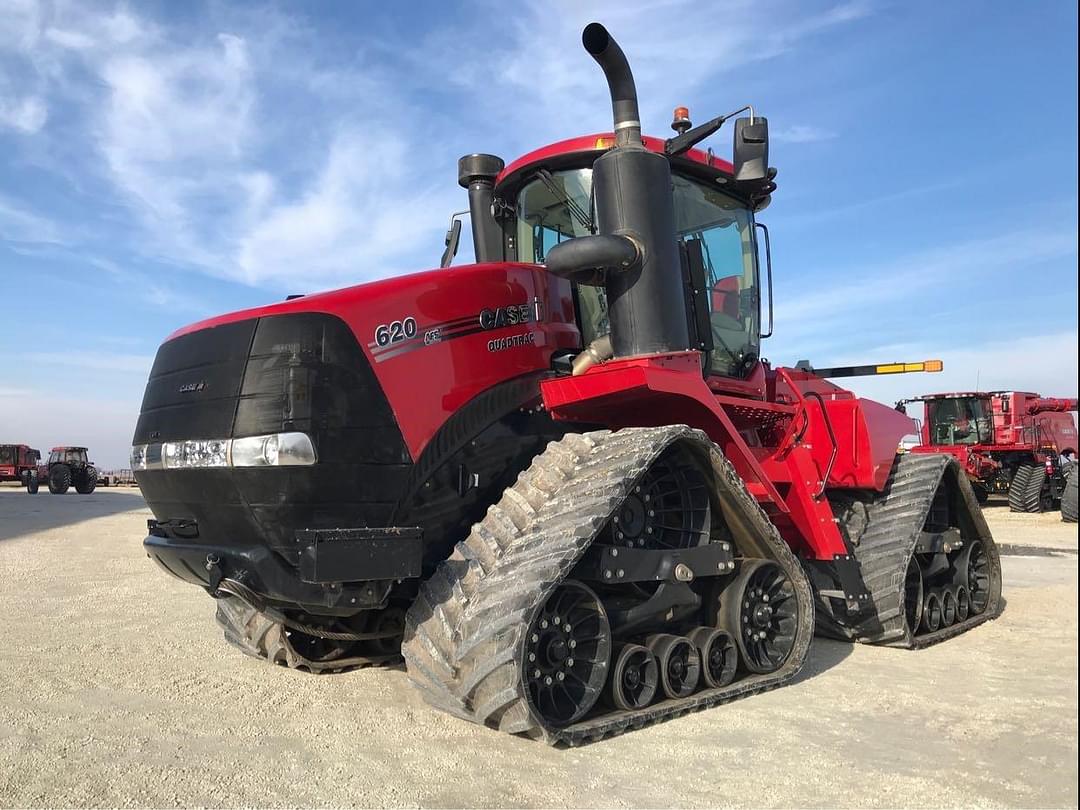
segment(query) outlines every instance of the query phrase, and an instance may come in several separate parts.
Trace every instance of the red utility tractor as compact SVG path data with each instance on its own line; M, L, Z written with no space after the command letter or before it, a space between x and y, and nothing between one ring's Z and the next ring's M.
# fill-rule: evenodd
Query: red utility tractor
M760 356L772 319L768 231L756 218L776 187L768 159L767 121L753 112L735 121L733 164L695 147L736 113L694 127L680 107L669 140L641 136L635 84L623 52L600 24L590 24L582 42L607 77L614 114L613 131L548 145L509 164L484 153L461 158L458 182L468 190L476 264L393 278L217 317L176 331L158 350L133 438L132 466L153 515L144 547L163 569L213 595L226 639L248 655L316 673L404 658L409 677L430 703L466 720L555 742L582 742L789 683L804 662L815 628L836 638L914 648L946 639L997 615L1001 607L999 554L959 462L946 455L895 455L911 419L824 380L827 371L774 367ZM452 226L442 264L450 264L458 229Z
M87 447L55 447L51 450L47 463L39 468L39 476L47 481L50 493L55 494L65 494L73 484L78 494L91 494L96 488L98 475L93 463L88 460Z
M30 494L36 494L39 488L38 471L38 466L40 459L39 451L23 444L0 444L0 481L18 481L24 485Z
M920 444L911 449L912 453L952 455L962 465L981 503L991 494L1007 494L1012 512L1039 512L1059 508L1077 449L1077 430L1072 412L1077 410L1077 399L1045 398L1033 393L1010 391L991 392L934 394L901 401L896 405L902 409L910 402L924 402Z

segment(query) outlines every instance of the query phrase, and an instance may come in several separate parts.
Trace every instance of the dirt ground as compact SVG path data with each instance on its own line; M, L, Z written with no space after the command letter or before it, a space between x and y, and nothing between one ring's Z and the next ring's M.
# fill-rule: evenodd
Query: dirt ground
M1004 506L988 507L988 519L1003 552L1005 615L957 639L917 653L815 640L806 670L794 685L579 749L559 750L486 730L431 711L413 692L400 668L315 677L261 664L227 647L214 624L212 600L197 589L169 578L146 559L140 546L148 513L137 490L100 490L92 496L31 496L13 487L0 490L0 613L3 617L4 660L0 665L0 806L257 806L338 805L381 806L1077 806L1077 528L1052 515L1011 515Z

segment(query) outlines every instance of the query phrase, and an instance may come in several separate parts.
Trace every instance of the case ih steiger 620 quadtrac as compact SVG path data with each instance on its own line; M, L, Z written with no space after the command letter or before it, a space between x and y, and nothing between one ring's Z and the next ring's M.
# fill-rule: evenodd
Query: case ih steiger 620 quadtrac
M774 190L765 119L750 115L735 122L735 165L692 147L721 126L724 116L694 129L679 109L670 141L641 137L635 86L623 53L601 25L591 24L582 41L608 78L615 132L563 141L505 165L496 156L471 154L460 161L460 180L469 195L476 264L390 279L223 316L179 330L158 350L135 433L132 466L154 516L144 548L165 570L210 592L227 639L249 655L316 672L404 657L409 677L430 703L464 719L554 742L580 742L780 685L797 674L817 629L838 638L911 647L940 641L997 614L1000 603L999 555L958 462L948 456L895 455L912 422L889 406L857 398L809 370L770 367L759 355L761 310L759 254L768 257L767 230L753 219Z
M23 444L0 444L0 481L17 481L24 485L29 493L34 494L38 491L39 486L38 475L39 451Z
M1077 410L1077 399L1045 398L1033 393L1010 391L934 394L899 401L899 409L911 402L922 402L924 406L920 444L911 450L915 453L940 453L954 456L963 467L980 502L992 494L1008 494L1011 511L1038 512L1059 508L1072 465L1063 463L1062 457L1074 457L1078 447L1076 426L1072 412Z

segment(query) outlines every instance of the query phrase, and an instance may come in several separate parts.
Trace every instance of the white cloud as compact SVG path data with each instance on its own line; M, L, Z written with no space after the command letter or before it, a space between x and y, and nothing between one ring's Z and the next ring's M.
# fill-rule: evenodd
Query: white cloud
M833 286L791 296L786 300L778 300L776 306L777 318L783 325L788 337L817 331L822 323L850 318L854 314L868 311L871 305L892 302L897 308L917 302L926 288L946 286L960 291L974 279L987 279L989 274L1016 267L1029 267L1043 261L1077 254L1077 234L1052 230L1024 229L988 238L963 241L877 263L869 262L856 264ZM820 279L823 275L807 268L806 278Z
M771 129L770 134L770 140L779 143L789 143L796 144L811 143L834 139L838 135L833 131L810 125L794 125L790 127Z
M29 243L61 243L60 227L48 218L22 208L14 201L0 195L0 240Z
M981 343L975 335L969 344L946 347L927 345L919 341L859 350L858 354L838 355L835 365L872 361L888 362L899 360L915 361L932 358L943 359L944 372L931 374L920 373L838 380L839 384L849 387L858 394L891 404L900 399L927 393L957 391L1020 390L1037 392L1045 396L1075 397L1077 393L1078 358L1078 331L1074 329Z
M48 118L48 110L43 100L35 96L28 96L21 98L4 99L0 96L0 127L7 127L25 134L33 134L39 131L45 124Z
M42 364L68 366L91 370L130 373L148 376L153 362L153 356L131 354L84 351L71 351L67 352L30 352L23 355L25 361L34 364Z

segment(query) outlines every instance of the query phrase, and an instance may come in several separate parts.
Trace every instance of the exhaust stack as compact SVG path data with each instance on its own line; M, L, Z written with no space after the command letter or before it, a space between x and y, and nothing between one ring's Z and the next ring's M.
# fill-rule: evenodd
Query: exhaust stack
M642 143L637 96L633 76L623 51L602 25L593 22L583 30L582 43L604 71L611 97L616 145L593 163L593 189L596 203L598 235L582 237L555 246L548 252L548 271L571 280L605 287L608 303L611 344L615 359L688 350L689 332L680 258L676 237L670 166L666 157L646 150Z

